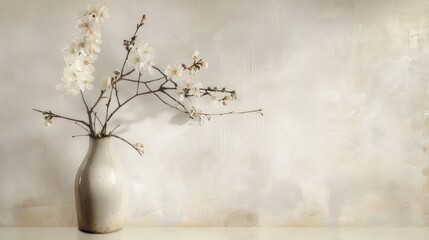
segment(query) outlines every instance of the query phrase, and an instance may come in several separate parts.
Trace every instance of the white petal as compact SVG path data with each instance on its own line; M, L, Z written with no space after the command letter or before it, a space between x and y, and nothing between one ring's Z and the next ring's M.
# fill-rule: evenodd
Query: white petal
M45 127L50 127L51 126L51 122L47 121L45 121L44 124Z
M201 66L205 69L209 68L208 67L208 62L207 61L203 61L203 66Z
M87 83L86 86L87 90L93 90L94 88L93 84L89 83Z

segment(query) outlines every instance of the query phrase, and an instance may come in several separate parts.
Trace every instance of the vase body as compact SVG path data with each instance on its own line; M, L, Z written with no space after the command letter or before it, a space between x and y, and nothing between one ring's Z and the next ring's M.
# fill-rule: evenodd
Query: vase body
M111 144L111 137L97 138L90 137L88 151L77 172L74 185L75 202L77 214L78 227L81 231L93 233L107 233L117 231L123 228L124 224L126 206L128 198L128 180L121 163L113 151Z

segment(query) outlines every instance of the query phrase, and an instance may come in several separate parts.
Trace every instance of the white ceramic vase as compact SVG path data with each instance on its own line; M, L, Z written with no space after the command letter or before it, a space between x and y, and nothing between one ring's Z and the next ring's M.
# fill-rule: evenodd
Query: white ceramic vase
M123 228L124 224L126 206L128 198L128 180L121 163L113 151L111 143L111 137L96 138L90 137L88 151L76 174L74 186L75 200L76 209L77 213L78 227L81 231L93 233L107 233L117 231Z

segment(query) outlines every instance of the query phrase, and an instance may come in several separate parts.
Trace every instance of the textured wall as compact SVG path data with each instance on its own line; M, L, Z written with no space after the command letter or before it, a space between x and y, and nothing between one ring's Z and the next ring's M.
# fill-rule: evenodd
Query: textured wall
M110 1L99 2L109 7L111 16L102 27L104 42L96 73L97 79L120 67L124 54L121 41L131 34L142 12L150 17L140 36L156 48L156 62L160 66L181 61L197 48L211 66L198 77L206 85L222 85L238 89L240 100L230 107L235 109L264 108L265 116L243 115L218 118L201 128L150 97L141 98L123 112L118 122L129 122L128 127L120 130L121 134L134 141L143 141L147 152L142 159L123 142L115 142L115 149L125 165L131 184L128 225L141 226L429 226L429 176L427 115L428 107L427 88L429 59L428 38L429 29L428 4L425 0L391 0L375 1L365 0L177 1ZM57 120L50 129L44 128L41 116L30 109L34 107L46 108L69 115L85 116L78 98L63 95L53 88L62 76L63 63L61 50L78 32L74 28L75 17L88 3L81 1L0 1L0 65L1 73L0 101L2 108L0 120L0 226L76 226L72 186L75 172L86 151L87 138L70 139L70 135L80 133L80 128Z

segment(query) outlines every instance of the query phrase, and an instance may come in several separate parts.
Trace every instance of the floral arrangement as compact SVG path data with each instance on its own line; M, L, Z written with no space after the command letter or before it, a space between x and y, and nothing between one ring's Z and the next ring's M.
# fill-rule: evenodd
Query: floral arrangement
M262 109L238 112L206 113L196 109L192 104L192 98L207 97L217 104L222 105L227 105L229 101L237 99L237 91L216 87L205 87L199 82L195 82L188 79L208 67L208 62L199 57L199 52L195 51L191 56L189 64L182 63L169 65L163 70L155 64L155 50L145 41L137 38L138 30L146 23L147 17L143 15L134 33L130 39L124 40L123 45L126 51L125 59L120 69L114 70L112 75L101 78L99 82L99 93L94 103L90 104L86 99L85 94L89 91L94 90L95 70L94 63L98 58L103 41L100 28L103 22L110 17L107 7L89 6L77 18L77 27L80 31L80 36L72 40L63 51L65 63L64 75L55 88L72 96L80 96L86 111L87 119L84 120L57 114L50 111L34 110L43 114L45 121L45 126L49 127L52 123L54 118L65 119L73 122L85 130L86 134L73 136L74 137L80 136L103 137L112 136L125 142L135 149L141 156L145 151L142 143L133 144L114 133L120 125L110 128L109 123L122 107L137 97L148 95L153 95L166 105L185 114L201 123L210 121L212 116L219 115L253 113L258 113L262 115ZM120 96L119 88L135 88L135 92L130 96ZM100 105L103 101L105 106L103 114L99 114ZM156 74L160 77L145 79Z

